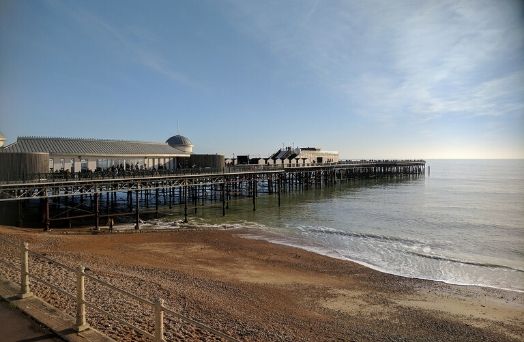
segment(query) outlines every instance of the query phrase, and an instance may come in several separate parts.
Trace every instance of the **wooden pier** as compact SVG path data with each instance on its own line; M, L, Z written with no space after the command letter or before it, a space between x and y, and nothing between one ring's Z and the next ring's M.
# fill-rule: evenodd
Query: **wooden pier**
M332 164L289 166L274 166L270 167L254 165L239 166L222 173L208 173L177 175L169 175L82 179L73 178L51 181L45 179L31 182L19 182L0 185L0 202L16 202L18 210L17 226L24 226L24 217L30 206L25 203L36 201L43 228L71 226L73 221L91 225L98 231L102 222L111 226L114 219L126 217L135 224L135 229L140 229L141 217L158 217L163 214L172 213L175 207L182 211L184 221L188 222L188 216L208 207L220 208L224 217L230 206L230 201L235 198L251 198L253 211L257 209L257 197L262 194L278 197L278 206L281 205L281 193L307 190L351 180L377 177L411 175L420 175L425 173L425 161L358 161Z

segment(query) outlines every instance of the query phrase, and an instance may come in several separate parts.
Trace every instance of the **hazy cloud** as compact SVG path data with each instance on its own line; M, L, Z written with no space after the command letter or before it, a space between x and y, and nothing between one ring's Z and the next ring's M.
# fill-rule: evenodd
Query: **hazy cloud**
M235 1L231 2L236 13L233 17L240 30L264 44L282 61L299 64L319 82L347 96L349 111L386 120L405 117L424 121L448 115L480 116L524 115L524 26L522 18L523 3L518 1L474 1L426 2L414 1L343 1L257 2Z
M111 24L99 15L93 13L82 7L72 5L68 2L50 0L46 3L56 10L67 15L75 22L83 27L84 31L94 39L98 41L112 52L121 53L122 57L130 60L156 73L181 84L189 86L198 87L197 83L175 68L170 64L162 52L162 48L158 46L160 43L156 36L143 28L135 27L118 27L113 23Z

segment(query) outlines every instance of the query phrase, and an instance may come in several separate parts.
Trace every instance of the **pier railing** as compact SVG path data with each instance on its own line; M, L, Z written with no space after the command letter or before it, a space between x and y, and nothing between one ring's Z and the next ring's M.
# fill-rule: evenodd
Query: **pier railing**
M319 168L324 167L333 167L356 166L368 165L371 166L380 164L381 165L415 164L425 164L425 160L418 160L412 159L414 160L342 160L337 162L323 163L315 163L291 162L288 160L284 162L280 160L275 164L246 164L226 165L225 170L234 172L243 171L283 170L287 169L306 168L315 167Z
M80 265L75 268L66 265L44 255L30 250L27 242L22 242L18 250L19 257L13 260L12 256L1 255L0 263L19 274L19 298L27 298L33 296L31 283L39 283L61 294L74 303L75 319L74 329L78 332L90 329L86 307L96 312L103 317L118 323L131 329L140 335L154 342L166 341L165 321L164 316L169 315L174 318L195 326L210 334L227 341L239 341L233 337L194 319L188 317L177 312L166 305L163 299L157 298L154 302L123 289L99 278L88 269ZM133 300L143 307L148 307L153 313L153 322L139 325L131 319L125 319L126 314L121 315L115 314L111 304L108 309L94 302L97 300L86 295L86 280L103 288L104 291L112 291L120 297ZM53 273L48 268L59 268L63 272L74 275L74 284L64 284L63 287L58 285L60 279L53 279ZM46 265L47 271L40 266L40 272L31 269L30 261L34 264ZM12 241L2 240L14 247ZM123 305L129 309L129 305Z
M227 164L222 168L212 168L208 167L202 168L197 167L172 170L162 169L113 169L76 172L72 173L67 170L63 170L45 173L25 174L22 178L1 180L0 184L13 184L29 182L56 182L88 180L124 179L128 178L149 177L188 176L192 175L211 174L219 174L239 172L249 172L264 171L281 170L303 168L319 168L360 166L389 165L425 164L425 160L342 160L337 162L327 163L305 163L286 160L286 161L279 160L272 163L274 164L239 164L233 165Z
M62 170L53 172L24 174L22 178L10 179L0 181L0 183L10 184L15 183L23 183L28 181L35 182L58 182L69 181L107 179L119 179L143 177L183 176L188 175L211 174L219 174L225 172L221 169L211 168L190 168L188 169L166 170L153 170L98 170L94 171L70 172L67 170Z

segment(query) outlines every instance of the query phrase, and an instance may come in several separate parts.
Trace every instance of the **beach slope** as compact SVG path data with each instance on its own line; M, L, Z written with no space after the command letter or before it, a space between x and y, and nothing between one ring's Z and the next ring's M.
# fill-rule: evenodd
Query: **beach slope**
M188 230L131 234L64 234L60 232L45 233L2 227L0 243L4 247L6 241L29 241L31 248L69 265L84 264L93 273L115 284L152 300L160 296L175 310L229 334L241 340L256 341L323 341L327 340L368 341L522 341L524 337L524 297L522 293L480 287L451 285L438 282L405 278L382 273L349 261L339 260L295 248L275 244L260 240L246 239L243 235L253 232L246 230ZM94 317L92 324L119 340L132 340L137 337L109 324L104 319ZM189 325L180 324L171 339L207 339L209 336ZM43 288L38 295L58 306L69 304L60 302L60 297ZM130 315L140 321L141 312L135 312Z

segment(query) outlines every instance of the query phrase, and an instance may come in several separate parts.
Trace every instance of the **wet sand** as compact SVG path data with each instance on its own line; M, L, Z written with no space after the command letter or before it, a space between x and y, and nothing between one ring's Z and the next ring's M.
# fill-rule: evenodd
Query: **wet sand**
M355 341L524 341L524 294L515 292L472 286L460 286L431 281L405 278L382 273L348 261L335 259L295 248L242 237L253 232L248 230L185 230L170 232L157 232L67 235L59 230L47 233L1 227L0 237L12 240L25 240L30 242L32 248L69 265L82 264L89 267L91 272L111 280L115 284L152 300L158 297L164 298L169 307L242 340L253 341L323 341L330 340ZM177 340L196 340L213 338L190 325L177 325L177 332L168 337ZM102 319L96 319L94 323L101 330L120 340L132 340L136 337L112 326ZM40 295L59 305L61 297L41 289ZM142 312L134 312L132 316L141 316Z

